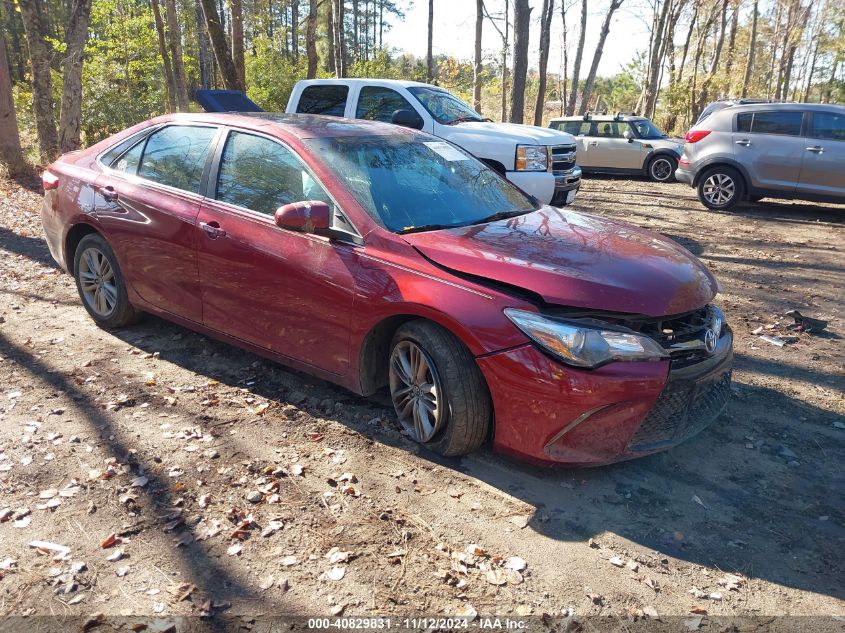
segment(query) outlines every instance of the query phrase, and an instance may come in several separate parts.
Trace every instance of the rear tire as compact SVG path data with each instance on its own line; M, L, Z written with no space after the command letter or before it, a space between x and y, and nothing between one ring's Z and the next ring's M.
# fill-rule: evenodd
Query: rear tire
M718 166L708 170L702 174L698 182L697 189L699 200L709 209L718 211L731 209L740 201L744 199L745 193L745 183L740 173L731 167L723 166Z
M113 251L103 237L96 233L91 233L82 238L77 246L74 258L74 275L78 292L86 311L99 326L110 329L117 328L136 322L142 315L130 303L121 271Z
M492 401L485 381L472 355L460 340L442 327L424 320L415 320L402 325L393 337L389 362L389 381L391 396L400 423L412 438L427 448L443 456L456 456L468 454L481 446L487 439L493 416Z
M650 179L655 182L675 182L674 172L678 167L678 160L672 157L665 155L658 155L651 159L648 165L647 172Z

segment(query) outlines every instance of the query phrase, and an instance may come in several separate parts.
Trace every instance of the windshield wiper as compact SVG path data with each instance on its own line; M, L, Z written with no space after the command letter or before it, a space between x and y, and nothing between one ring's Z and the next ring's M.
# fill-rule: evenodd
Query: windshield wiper
M482 122L485 120L479 117L465 116L455 118L455 119L446 123L444 125L454 125L463 122Z
M535 209L526 209L528 210L506 211L499 212L473 222L472 224L481 224L503 219L514 217L532 212Z
M454 228L458 225L432 224L423 225L407 227L397 232L399 234L405 234L419 232L439 230L444 229L450 228Z

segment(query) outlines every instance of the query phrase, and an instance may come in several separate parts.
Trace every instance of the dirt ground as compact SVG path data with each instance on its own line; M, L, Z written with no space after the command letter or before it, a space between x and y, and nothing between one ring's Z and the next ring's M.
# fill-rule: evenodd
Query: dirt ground
M629 622L680 618L681 630L706 630L716 616L816 616L819 622L845 626L845 207L765 201L723 215L704 211L689 187L601 177L586 181L574 208L622 219L663 233L681 242L715 272L724 289L719 301L736 333L735 393L727 412L706 432L671 451L624 464L588 470L540 469L504 459L487 450L459 460L436 459L399 433L386 396L368 400L153 317L117 333L98 330L81 306L71 279L56 268L40 235L39 193L5 181L0 187L0 615L162 616L219 614L246 616L264 614L433 616L437 614L568 617L567 622L608 614ZM790 308L830 323L819 335L787 331ZM753 332L795 337L780 349ZM30 544L41 540L68 548L54 551Z

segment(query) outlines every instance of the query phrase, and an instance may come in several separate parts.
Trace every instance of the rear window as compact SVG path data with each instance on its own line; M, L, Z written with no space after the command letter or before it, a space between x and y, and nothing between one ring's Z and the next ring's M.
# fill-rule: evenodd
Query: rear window
M783 111L775 112L765 112L743 113L737 115L737 132L747 133L770 134L800 136L804 112L796 111Z
M313 85L305 88L300 96L297 108L297 113L316 114L343 117L349 89L346 85Z
M578 120L576 121L559 121L551 122L549 126L554 129L563 131L574 136L589 134L590 127L590 123Z

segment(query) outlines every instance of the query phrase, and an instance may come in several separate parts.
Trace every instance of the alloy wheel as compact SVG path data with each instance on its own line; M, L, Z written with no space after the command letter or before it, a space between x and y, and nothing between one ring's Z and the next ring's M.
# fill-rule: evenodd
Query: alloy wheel
M105 254L97 248L89 247L82 254L79 261L79 278L83 297L90 308L98 315L102 317L108 317L115 309L118 295L114 271Z
M662 182L671 178L673 171L673 166L670 160L663 158L656 158L651 165L651 174L654 180Z
M717 207L723 206L729 203L734 197L736 193L736 184L731 177L723 173L713 173L705 182L703 186L703 195L708 202Z
M443 426L445 417L442 402L442 390L439 376L430 357L420 346L410 340L403 340L395 345L391 354L389 370L389 381L392 400L400 422L417 442L429 442L434 438Z

